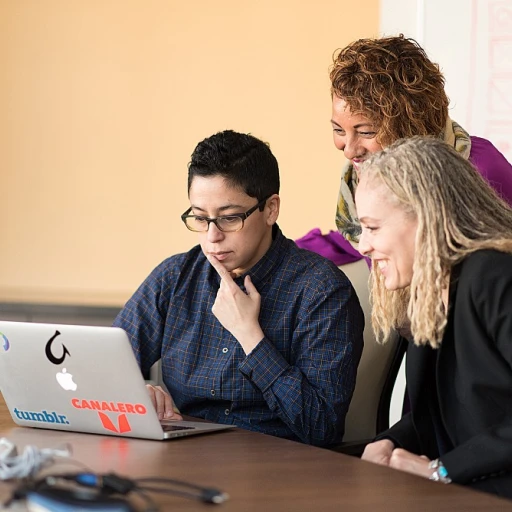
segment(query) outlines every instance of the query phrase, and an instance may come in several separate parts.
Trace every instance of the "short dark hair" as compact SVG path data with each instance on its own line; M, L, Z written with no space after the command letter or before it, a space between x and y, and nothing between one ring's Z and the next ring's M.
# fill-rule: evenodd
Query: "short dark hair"
M279 194L280 182L278 164L267 143L249 134L240 133L230 130L225 130L209 137L200 142L195 148L188 166L188 192L195 176L203 177L222 176L235 188L243 190L248 196L257 198L259 202L274 194Z

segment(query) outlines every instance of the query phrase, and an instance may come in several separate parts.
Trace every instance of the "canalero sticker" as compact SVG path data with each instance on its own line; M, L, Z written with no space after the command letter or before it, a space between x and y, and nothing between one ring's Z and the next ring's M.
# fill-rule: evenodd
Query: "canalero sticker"
M146 407L141 404L134 404L118 402L111 402L73 398L71 402L74 408L82 410L93 410L97 411L100 420L103 427L107 430L117 433L126 433L132 431L127 414L132 414L145 415L147 411ZM117 413L115 416L116 423L107 415L105 411L112 413Z

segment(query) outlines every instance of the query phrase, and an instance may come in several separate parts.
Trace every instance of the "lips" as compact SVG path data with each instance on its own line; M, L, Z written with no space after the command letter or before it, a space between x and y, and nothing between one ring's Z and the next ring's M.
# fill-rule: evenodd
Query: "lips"
M218 260L221 261L227 258L230 254L230 252L220 252L216 253L210 252L209 255L214 257Z
M382 260L380 260L376 262L381 272L384 274L386 270L387 266L387 262Z

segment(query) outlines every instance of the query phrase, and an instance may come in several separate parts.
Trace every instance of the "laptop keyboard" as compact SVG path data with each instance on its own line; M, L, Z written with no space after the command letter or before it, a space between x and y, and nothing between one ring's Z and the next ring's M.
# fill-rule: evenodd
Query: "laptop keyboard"
M166 424L161 424L162 428L164 432L179 431L187 430L191 430L195 429L195 427L185 426L181 426Z

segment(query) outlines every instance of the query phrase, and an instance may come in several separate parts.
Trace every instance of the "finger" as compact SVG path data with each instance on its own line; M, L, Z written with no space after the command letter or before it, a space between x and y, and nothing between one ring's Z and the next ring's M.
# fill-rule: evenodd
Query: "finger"
M159 390L163 398L163 404L164 410L163 415L163 419L182 420L182 417L175 409L174 403L170 394L165 391L161 386L156 386L156 389Z
M146 384L146 387L151 400L153 406L156 411L157 406L155 394L155 391L152 385Z
M162 389L158 387L154 387L154 392L156 404L155 408L159 419L161 420L164 418L165 410L165 394Z
M173 404L172 400L169 394L160 386L156 386L155 389L157 390L156 394L157 400L157 411L159 419L170 419L174 415Z
M250 295L255 296L259 295L259 294L249 275L248 274L245 278L244 283L245 288L249 296Z
M207 258L210 263L215 269L221 278L222 281L231 282L235 283L234 282L232 277L222 263L213 256L209 255L208 254Z

